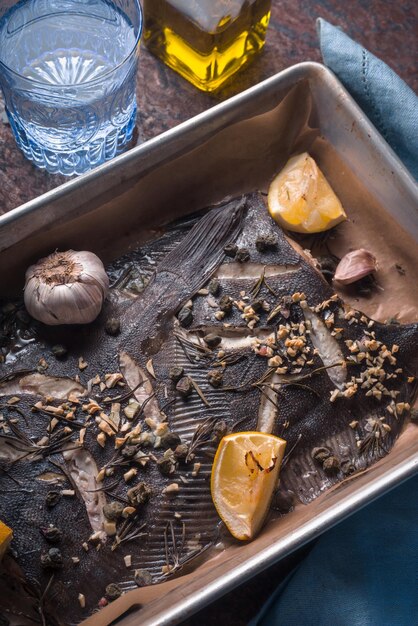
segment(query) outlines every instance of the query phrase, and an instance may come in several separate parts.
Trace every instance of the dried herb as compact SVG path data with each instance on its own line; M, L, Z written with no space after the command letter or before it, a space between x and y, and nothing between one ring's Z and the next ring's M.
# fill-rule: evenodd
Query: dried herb
M198 394L203 403L208 407L210 406L210 404L207 399L200 387L194 379L189 376L189 380L190 380L194 388Z
M184 354L191 363L198 361L203 358L212 354L210 349L206 346L191 340L182 333L174 331L174 335L183 350Z
M210 441L213 430L216 423L216 419L212 417L209 417L204 420L204 422L197 427L194 433L191 441L189 445L189 450L186 458L186 462L189 462L193 459L195 451L200 447L206 444Z

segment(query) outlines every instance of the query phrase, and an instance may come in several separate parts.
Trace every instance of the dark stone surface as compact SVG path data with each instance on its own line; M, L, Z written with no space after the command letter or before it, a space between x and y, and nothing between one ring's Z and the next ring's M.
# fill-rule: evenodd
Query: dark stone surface
M344 3L337 0L273 0L271 20L266 45L261 55L229 84L216 95L201 93L142 48L138 76L138 96L139 112L137 137L148 139L252 85L295 63L308 60L321 61L314 20L320 16L343 28L347 33L389 64L413 89L418 90L418 77L415 70L414 55L416 48L416 26L418 14L418 4L412 0L402 0L393 3L386 0L350 0ZM0 214L10 210L55 187L68 179L55 175L50 175L36 168L24 158L16 146L9 127L1 121L4 117L3 106L0 99Z

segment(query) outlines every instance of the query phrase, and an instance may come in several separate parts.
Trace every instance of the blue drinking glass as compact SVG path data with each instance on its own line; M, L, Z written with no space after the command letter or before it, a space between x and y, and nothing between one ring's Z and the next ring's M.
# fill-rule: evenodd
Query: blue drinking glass
M51 172L67 175L80 174L114 157L132 137L137 111L135 90L138 53L143 21L141 7L138 0L21 0L17 3L5 1L0 9L0 81L10 124L19 147L34 164Z

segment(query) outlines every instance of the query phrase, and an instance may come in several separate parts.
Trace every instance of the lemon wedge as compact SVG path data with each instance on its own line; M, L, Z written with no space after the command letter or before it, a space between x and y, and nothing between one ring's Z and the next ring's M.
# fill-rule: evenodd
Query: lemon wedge
M13 534L11 529L7 525L0 521L0 562L9 546L12 539Z
M287 230L304 233L315 233L328 230L347 218L341 203L313 158L306 152L290 159L280 173L275 177L270 185L268 195L268 206L270 214L277 223Z
M240 540L248 540L253 538L261 528L269 507L278 476L286 444L285 441L273 435L257 432L249 431L229 434L223 438L220 443L214 459L211 477L211 488L212 498L219 515L233 536Z

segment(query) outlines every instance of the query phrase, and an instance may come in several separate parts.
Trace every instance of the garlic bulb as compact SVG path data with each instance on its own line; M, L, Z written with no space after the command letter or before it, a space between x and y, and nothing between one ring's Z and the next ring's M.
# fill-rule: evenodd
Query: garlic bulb
M40 260L35 264L29 267L26 273L26 281L24 291L24 301L27 310L32 317L48 325L73 324L85 324L93 321L100 312L109 288L109 280L102 263L96 255L87 251L76 251L71 250L64 252L56 252Z
M342 284L350 284L359 280L377 269L377 261L373 254L364 249L358 249L348 253L342 258L337 267L335 272L334 279Z

